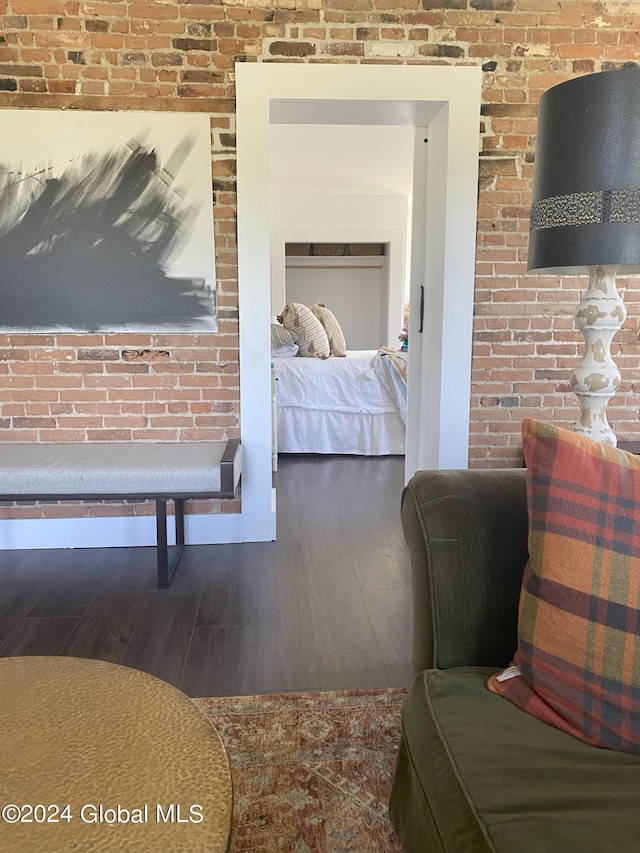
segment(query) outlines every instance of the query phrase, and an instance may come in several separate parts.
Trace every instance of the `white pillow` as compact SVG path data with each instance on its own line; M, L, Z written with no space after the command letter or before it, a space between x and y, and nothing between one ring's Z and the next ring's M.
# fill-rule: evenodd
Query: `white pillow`
M293 344L289 346L276 347L271 349L271 355L273 358L294 357L298 355L299 349L297 344Z
M294 357L298 354L299 348L291 332L279 323L271 323L271 353L272 357Z

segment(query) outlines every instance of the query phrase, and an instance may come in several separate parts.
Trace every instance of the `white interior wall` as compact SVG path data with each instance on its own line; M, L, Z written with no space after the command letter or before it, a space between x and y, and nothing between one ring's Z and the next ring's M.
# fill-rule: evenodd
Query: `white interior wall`
M291 256L286 258L286 293L288 302L300 302L307 305L319 302L330 308L338 320L344 333L348 350L371 350L387 344L386 314L384 310L385 300L388 289L387 256L344 257L297 257Z
M381 229L392 229L393 254L402 258L402 264L390 264L381 313L386 319L387 326L380 343L392 343L401 326L402 310L408 287L406 279L410 207L413 165L413 134L411 126L393 126L310 124L272 124L270 128L270 146L269 175L272 234L272 313L278 313L287 301L294 301L286 292L282 255L285 242L304 242L293 236L302 230L309 235L306 242L328 242L319 235L330 228L334 234L333 242L380 242L373 234Z
M274 194L294 191L301 194L315 194L410 195L412 186L413 152L413 133L411 127L331 124L306 124L272 124L270 132L270 178Z

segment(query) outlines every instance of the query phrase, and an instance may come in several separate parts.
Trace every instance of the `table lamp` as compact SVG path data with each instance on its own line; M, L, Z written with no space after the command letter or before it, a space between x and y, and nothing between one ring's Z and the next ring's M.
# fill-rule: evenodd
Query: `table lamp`
M584 355L570 376L570 385L579 399L581 411L575 430L598 441L616 445L616 437L607 420L606 406L620 384L620 374L610 352L611 341L627 316L625 306L616 289L616 272L623 267L627 273L640 272L640 68L635 66L587 75L561 83L542 94L539 106L529 244L528 270L570 275L589 274L589 284L574 314L585 341Z

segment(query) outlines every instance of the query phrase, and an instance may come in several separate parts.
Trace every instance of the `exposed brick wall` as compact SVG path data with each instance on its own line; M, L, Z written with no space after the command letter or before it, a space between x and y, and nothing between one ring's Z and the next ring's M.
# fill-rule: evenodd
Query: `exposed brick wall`
M0 440L88 440L130 437L141 440L203 439L237 435L239 409L234 104L234 62L241 61L474 64L483 67L483 80L470 457L472 466L489 467L520 464L520 422L526 414L567 422L576 419L578 405L568 386L568 374L580 355L582 337L574 330L572 314L585 280L526 274L527 237L538 98L547 88L571 77L640 60L640 3L597 0L240 0L189 2L66 2L62 0L0 0L0 107L71 109L138 109L202 111L211 115L220 334L211 335L11 335L0 339ZM614 342L614 354L623 374L622 389L609 408L613 426L622 438L638 438L639 294L633 278L620 280L629 317Z

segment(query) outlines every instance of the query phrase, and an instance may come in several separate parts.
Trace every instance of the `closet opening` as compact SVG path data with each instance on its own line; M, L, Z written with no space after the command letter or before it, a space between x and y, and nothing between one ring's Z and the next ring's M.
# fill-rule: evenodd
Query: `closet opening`
M285 243L285 292L287 301L310 305L318 303L330 309L336 317L343 332L348 350L370 350L396 343L389 339L389 318L390 310L389 245L384 243L312 243ZM402 311L401 306L396 306L393 312L394 321L400 331L398 322Z

